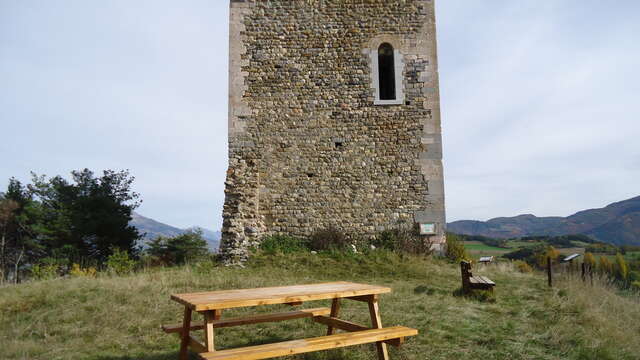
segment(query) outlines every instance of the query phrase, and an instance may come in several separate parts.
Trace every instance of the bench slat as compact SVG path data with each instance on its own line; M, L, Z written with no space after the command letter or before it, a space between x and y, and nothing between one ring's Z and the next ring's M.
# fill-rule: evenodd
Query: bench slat
M225 319L217 320L213 322L213 328L219 328L268 322L274 322L295 319L327 315L331 312L329 308L313 308L311 309L304 309L286 312L270 314L249 316L249 317ZM162 328L165 333L178 333L182 332L182 324L176 324L174 325L163 325ZM196 323L191 325L190 330L201 330L205 327L203 323Z
M495 283L487 278L482 276L476 276L478 275L474 276L469 279L471 284L476 284L491 285L495 285Z
M313 321L326 325L331 326L334 328L346 331L353 332L367 330L372 328L351 322L339 319L334 317L322 316L313 317ZM386 343L390 345L398 347L402 345L404 341L404 338L398 338L384 341Z
M479 276L486 284L491 285L495 285L495 283L486 277L482 276Z
M201 358L207 360L256 360L297 354L363 344L417 335L418 330L400 326L386 328L366 330L362 331L337 334L307 339L287 341L278 343L225 350L200 354Z

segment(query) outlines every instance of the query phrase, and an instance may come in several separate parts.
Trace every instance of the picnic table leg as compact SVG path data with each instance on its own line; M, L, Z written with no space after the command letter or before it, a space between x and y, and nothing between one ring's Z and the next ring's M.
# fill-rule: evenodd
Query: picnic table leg
M377 295L372 295L368 303L371 317L372 324L372 328L380 329L382 326ZM389 357L387 348L387 344L383 342L376 342L376 346L379 360L389 360Z
M191 308L185 306L182 331L181 334L181 343L180 347L179 360L188 360L188 347L190 336L190 332L192 312Z
M205 344L207 352L215 352L214 343L214 329L213 324L214 320L218 320L220 317L220 312L221 311L217 310L204 311L205 325Z
M330 317L337 317L340 309L340 298L334 298L332 302ZM335 330L332 326L328 326L327 335L333 335Z

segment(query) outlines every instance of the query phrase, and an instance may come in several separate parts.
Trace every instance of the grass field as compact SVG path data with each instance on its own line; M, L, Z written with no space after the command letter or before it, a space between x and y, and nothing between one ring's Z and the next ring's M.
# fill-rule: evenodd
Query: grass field
M540 244L540 242L534 241L524 241L516 240L512 240L507 242L507 244L509 247L514 249L517 248L529 247L534 246Z
M0 351L2 359L172 360L177 358L178 338L161 332L160 324L180 322L182 309L168 298L173 293L347 280L390 286L394 292L381 296L381 305L383 325L403 325L419 329L420 335L408 339L403 348L390 348L391 359L637 359L640 352L640 305L638 299L618 296L605 285L586 287L579 282L560 282L557 289L547 289L543 274L523 274L513 271L510 264L480 267L474 271L497 282L496 302L485 302L452 295L460 285L459 265L439 260L399 255L377 250L368 255L350 255L338 256L299 254L256 257L246 268L240 269L202 265L168 269L150 270L124 277L68 278L34 282L0 288ZM327 329L306 319L223 329L216 332L216 345L223 348L323 335ZM327 360L354 360L375 359L374 346L368 345L291 357L286 359ZM343 318L367 324L368 312L364 303L344 301ZM259 311L264 312L277 311L282 306L265 306L260 308L232 310L224 313L223 318ZM306 307L329 306L328 302L311 302Z
M469 255L476 257L483 256L499 256L511 251L513 249L508 249L490 246L478 241L465 241L464 245Z

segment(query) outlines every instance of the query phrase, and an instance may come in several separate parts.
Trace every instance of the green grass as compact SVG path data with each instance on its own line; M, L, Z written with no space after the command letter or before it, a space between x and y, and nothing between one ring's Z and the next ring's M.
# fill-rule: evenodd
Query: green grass
M510 248L517 249L515 248L531 247L539 244L542 242L534 241L524 241L516 240L512 240L507 242L507 244Z
M479 256L499 256L511 251L511 249L500 248L498 247L490 246L478 241L465 241L464 244L465 248L470 255L478 257Z
M150 270L124 277L70 278L34 282L0 288L0 351L2 359L29 359L160 360L177 359L178 336L163 334L160 324L180 322L182 308L168 298L172 293L310 283L341 280L362 282L390 286L394 292L381 296L381 306L383 325L403 325L419 329L419 336L409 338L401 349L390 348L391 359L637 359L640 352L640 306L637 299L621 297L599 281L592 289L574 281L559 282L559 289L547 289L543 274L522 274L514 271L509 263L475 268L474 272L487 276L497 283L494 303L452 295L460 286L459 266L441 260L399 255L382 251L376 251L368 255L326 255L294 254L257 257L244 269L206 266L191 266L169 269ZM222 329L216 331L216 345L222 348L324 335L326 328L307 319ZM354 360L375 359L374 346L368 345L291 357L287 359L325 360ZM368 311L364 303L344 301L341 317L367 325ZM283 305L224 311L223 317L287 309ZM328 301L306 303L306 307L329 306Z

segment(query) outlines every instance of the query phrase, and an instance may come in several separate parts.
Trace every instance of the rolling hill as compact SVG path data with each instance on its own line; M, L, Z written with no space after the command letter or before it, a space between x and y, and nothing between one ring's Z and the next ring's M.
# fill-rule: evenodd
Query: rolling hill
M611 204L602 208L585 210L566 217L538 217L534 215L528 214L511 217L500 217L485 221L463 220L453 222L448 224L448 231L461 234L472 235L479 235L496 238L509 238L538 235L557 235L580 234L587 235L597 240L618 245L640 245L640 196Z
M193 227L185 229L177 228L143 216L137 213L133 212L130 224L138 229L139 232L144 235L143 241L145 242L157 238L158 236L173 237L180 235L190 230L197 229L199 228L203 232L203 236L207 242L211 250L216 251L218 250L220 238L220 232L197 227Z

